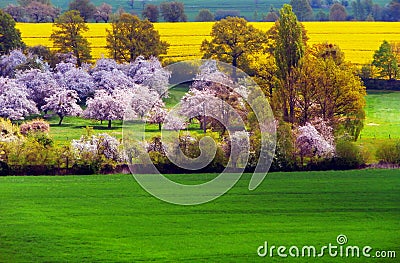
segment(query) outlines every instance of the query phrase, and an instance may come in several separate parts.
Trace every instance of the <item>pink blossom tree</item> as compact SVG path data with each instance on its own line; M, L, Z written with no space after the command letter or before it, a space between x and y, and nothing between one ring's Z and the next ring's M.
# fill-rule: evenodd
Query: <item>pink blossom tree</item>
M79 101L79 97L76 91L72 90L63 90L56 93L45 99L46 105L42 106L42 110L46 111L47 110L52 111L57 114L60 118L58 125L61 125L63 120L65 116L78 116L82 114L82 108L76 103Z

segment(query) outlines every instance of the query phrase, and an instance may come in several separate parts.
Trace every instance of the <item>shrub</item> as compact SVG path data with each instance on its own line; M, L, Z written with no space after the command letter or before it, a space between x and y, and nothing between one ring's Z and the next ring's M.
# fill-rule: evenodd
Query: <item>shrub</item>
M360 147L356 146L353 142L346 140L339 140L336 145L336 155L334 159L334 169L352 169L359 168L365 164L365 159Z
M10 121L11 120L0 118L0 142L8 142L17 140L17 139L21 138L21 136L19 132L19 128Z
M47 133L50 131L50 127L49 123L44 120L40 119L36 119L22 124L20 126L20 133L26 136L27 135L33 133L39 132L43 133Z
M395 141L393 142L385 143L381 144L377 150L376 155L379 159L381 161L386 163L399 164L400 164L400 143L399 141Z

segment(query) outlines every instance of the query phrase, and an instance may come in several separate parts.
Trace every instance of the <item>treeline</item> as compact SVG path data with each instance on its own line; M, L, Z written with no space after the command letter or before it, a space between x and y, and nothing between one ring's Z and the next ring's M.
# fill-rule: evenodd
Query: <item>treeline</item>
M400 21L400 2L397 0L390 0L386 5L382 6L373 2L373 0L291 0L290 5L300 21ZM110 22L114 17L124 13L130 13L134 15L139 16L152 22L164 21L169 22L186 22L188 19L185 9L184 3L176 1L169 2L161 2L159 5L143 3L141 12L135 12L121 8L117 10L113 10L113 6L107 3L96 6L89 0L74 0L69 3L69 7L67 11L74 10L79 11L85 22ZM48 0L18 0L18 5L10 4L4 8L4 11L11 15L16 22L53 22L64 11L55 6ZM246 16L241 15L241 10L227 9L220 9L213 12L209 9L199 9L194 21L218 21L229 16L234 17L242 17L249 21L276 21L279 17L279 11L272 6L270 8L261 7L256 0L254 3L254 13L250 16ZM132 9L135 1L129 1L130 6Z

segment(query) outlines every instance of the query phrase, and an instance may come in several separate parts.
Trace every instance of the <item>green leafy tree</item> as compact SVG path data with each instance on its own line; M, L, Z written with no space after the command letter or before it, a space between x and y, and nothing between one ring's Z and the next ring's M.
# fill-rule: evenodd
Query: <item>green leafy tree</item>
M184 4L180 2L174 2L164 2L160 4L160 7L161 13L163 17L166 22L185 22L187 21L187 17L184 11Z
M290 4L292 7L293 11L296 15L299 21L309 21L313 19L313 11L311 6L310 5L309 0L291 0Z
M347 13L345 7L339 3L335 3L335 4L331 6L329 16L330 21L345 21L347 18Z
M90 0L73 0L69 5L69 10L75 10L79 11L85 22L86 22L91 19L92 19L96 11L96 8L93 3L90 2Z
M203 54L203 58L211 58L231 64L234 68L238 67L246 71L251 57L265 51L266 35L263 31L257 29L251 25L249 25L245 19L236 17L229 17L215 23L212 29L211 36L212 37L211 41L204 40L201 47L201 51ZM236 78L236 73L234 72L234 78Z
M206 9L201 9L195 19L195 20L199 22L203 22L214 21L215 20L214 16L211 12L210 10Z
M296 16L293 12L291 6L286 4L283 7L280 12L280 18L277 24L277 33L275 43L274 57L276 61L278 77L280 81L279 90L276 94L276 101L282 110L283 120L294 124L295 118L295 106L296 102L293 70L298 66L300 60L303 56L305 51L303 39L303 31L301 25L298 21Z
M390 44L385 39L377 51L375 51L373 63L372 63L378 70L380 77L384 78L393 79L397 77L399 72L398 63L398 62Z
M88 28L83 19L80 15L78 11L72 10L63 14L55 20L53 32L51 36L55 48L57 48L59 52L63 53L67 53L71 52L77 59L78 66L81 66L82 63L91 60L90 47L89 42L82 35L82 33L88 31Z
M24 48L25 44L23 43L21 38L21 34L19 30L15 28L15 22L13 18L11 16L0 9L0 54L4 54L7 53L12 50L18 48Z
M158 6L154 5L146 5L146 6L142 13L142 16L145 20L146 18L151 22L157 22L159 18L159 10Z
M136 16L124 13L112 23L112 28L107 30L107 48L112 57L119 62L129 62L134 61L140 54L146 58L153 56L158 56L161 54L166 54L169 45L166 41L161 41L159 33L154 28L153 24L147 20L141 20Z

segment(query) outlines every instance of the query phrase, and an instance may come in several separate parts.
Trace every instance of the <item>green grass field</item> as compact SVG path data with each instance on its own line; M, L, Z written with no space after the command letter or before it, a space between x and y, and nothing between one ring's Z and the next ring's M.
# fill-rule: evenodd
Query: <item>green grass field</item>
M369 90L366 99L366 117L364 129L361 133L361 137L358 144L365 148L369 154L368 162L372 163L379 161L375 156L375 153L378 146L385 142L392 140L400 140L400 92L392 91L373 91Z
M238 262L282 262L281 258L258 258L256 251L266 240L271 245L300 246L311 245L320 247L329 243L336 244L336 237L340 234L348 235L348 245L370 246L377 250L400 250L399 230L400 206L400 170L366 170L362 171L293 173L271 173L255 192L247 191L249 175L245 175L233 189L217 200L203 205L186 207L168 204L154 198L144 191L129 175L47 177L0 177L0 262L126 262L148 261ZM173 175L170 178L193 184L200 183L213 177L209 174ZM323 257L317 262L376 262L364 258L356 260ZM298 262L312 262L316 260L306 258L301 260L288 260ZM394 259L378 262L399 262Z

